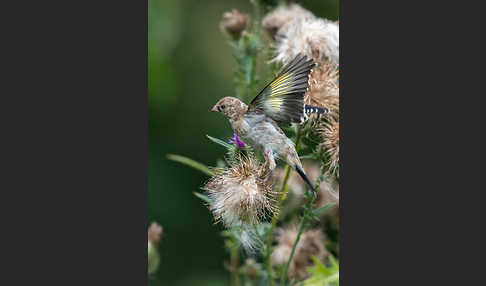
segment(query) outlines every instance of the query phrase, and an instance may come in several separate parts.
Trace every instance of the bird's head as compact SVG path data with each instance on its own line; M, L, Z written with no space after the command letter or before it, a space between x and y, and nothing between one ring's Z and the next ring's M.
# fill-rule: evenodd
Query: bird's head
M233 97L225 97L221 99L211 108L213 109L209 110L215 112L220 112L221 113L228 118L234 120L236 120L242 116L247 112L248 106L244 103L238 99Z

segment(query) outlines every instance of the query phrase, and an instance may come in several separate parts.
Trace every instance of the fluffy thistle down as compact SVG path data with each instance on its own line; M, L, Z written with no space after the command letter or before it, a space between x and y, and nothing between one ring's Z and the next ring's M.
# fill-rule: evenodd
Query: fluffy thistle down
M202 189L207 191L210 199L209 208L213 214L216 222L221 221L226 227L248 225L253 225L259 223L267 216L276 212L275 201L275 194L271 188L271 184L266 180L267 172L265 165L260 165L254 155L250 154L247 156L239 155L233 160L228 161L229 167L221 170L221 172L211 178Z
M262 26L265 31L274 39L281 28L286 25L290 22L296 19L314 19L315 17L311 12L307 10L296 4L291 4L289 5L282 6L269 13L263 18L262 22Z
M327 258L328 254L324 246L324 236L320 229L312 229L303 232L296 247L295 252L289 267L288 276L290 279L303 280L309 275L307 268L314 264L312 257L314 256L321 261L323 261ZM278 244L275 248L271 256L271 263L277 265L283 265L287 263L291 253L292 248L298 234L298 229L294 226L288 227L277 230L277 240Z
M332 63L324 63L317 68L311 73L309 90L306 95L305 103L309 105L324 107L329 110L329 116L337 118L339 117L339 71Z
M232 12L224 12L223 17L222 26L227 33L233 36L237 36L241 34L247 27L249 22L249 15L240 13L237 9L233 9Z
M324 63L328 61L337 66L339 63L339 26L337 23L324 19L317 18L313 19L307 18L296 18L277 31L276 51L277 55L272 61L274 61L286 64L294 58L297 54L301 53L309 57L314 58L317 62Z
M328 157L327 164L328 170L330 174L334 175L339 179L339 121L333 117L329 117L328 121L321 123L321 127L317 128L322 141L319 145L319 147L324 153Z

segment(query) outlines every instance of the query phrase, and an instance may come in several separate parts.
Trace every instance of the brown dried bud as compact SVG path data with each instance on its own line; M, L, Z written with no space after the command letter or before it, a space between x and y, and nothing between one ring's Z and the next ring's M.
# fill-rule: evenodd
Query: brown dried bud
M223 26L225 31L233 36L237 36L241 34L246 28L248 26L249 20L249 16L246 14L241 14L237 9L233 9L232 12L225 12L223 15Z
M148 241L153 244L153 246L157 247L159 243L163 233L163 229L162 226L155 222L152 222L152 223L148 230Z

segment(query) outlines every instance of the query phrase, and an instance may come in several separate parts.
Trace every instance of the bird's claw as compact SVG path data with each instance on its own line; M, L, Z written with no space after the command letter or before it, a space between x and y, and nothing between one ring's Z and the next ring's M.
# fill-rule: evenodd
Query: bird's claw
M269 164L269 169L271 173L276 167L276 165L275 161L270 161Z
M265 155L266 162L268 165L270 171L273 171L276 167L276 163L271 150L268 149L264 151Z

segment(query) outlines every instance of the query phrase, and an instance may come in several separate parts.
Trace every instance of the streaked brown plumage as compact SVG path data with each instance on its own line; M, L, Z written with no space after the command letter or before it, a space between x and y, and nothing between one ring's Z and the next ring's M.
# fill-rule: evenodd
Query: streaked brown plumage
M210 111L220 112L228 118L233 129L244 143L248 144L257 150L262 151L271 171L276 167L275 158L283 160L298 172L311 189L314 190L303 169L294 144L279 127L277 122L285 124L302 123L307 119L307 113L326 113L327 109L311 106L305 106L304 97L309 85L309 76L315 64L312 59L308 59L304 56L299 55L283 69L281 73L258 94L249 106L238 99L233 97L225 97L218 101Z

